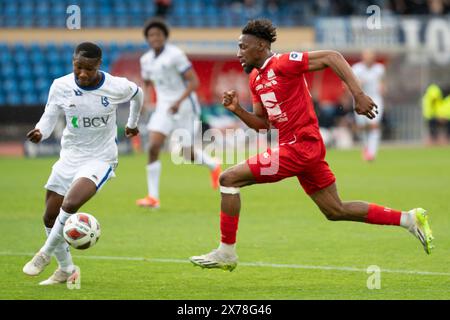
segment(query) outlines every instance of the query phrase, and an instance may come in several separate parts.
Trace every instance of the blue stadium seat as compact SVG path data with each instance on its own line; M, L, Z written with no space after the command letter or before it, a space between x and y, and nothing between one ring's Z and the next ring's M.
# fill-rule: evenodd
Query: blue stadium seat
M17 18L19 11L17 4L18 3L13 1L9 1L4 4L4 16Z
M16 70L16 75L21 79L32 79L33 74L31 69L30 67L30 63L26 63L22 64L19 64Z
M35 90L35 88L34 81L33 81L30 79L26 79L19 81L19 90L23 93L34 92Z
M62 55L58 52L60 51L50 51L46 53L45 56L47 63L51 64L56 63L60 63L61 59L62 61Z
M65 75L64 68L64 67L59 64L51 64L49 68L49 76L54 79L58 78L64 75Z
M8 78L2 78L4 79L3 84L3 88L6 93L10 92L14 92L18 90L17 87L17 80L10 77Z
M35 64L33 67L32 71L35 78L42 78L47 77L48 74L47 67L42 63L38 64Z
M17 92L8 92L6 95L6 103L7 105L16 106L21 105L22 103L21 95Z
M39 16L39 17L35 19L35 25L39 27L46 28L50 27L51 23L49 16Z
M11 63L7 64L4 64L0 70L0 74L3 79L7 79L12 77L15 76L15 68L13 64Z
M28 92L22 96L23 103L26 105L36 105L40 104L40 102L37 94L33 92Z
M45 56L44 55L40 49L38 50L32 51L30 55L30 59L33 64L43 64L45 60Z
M35 87L38 92L47 92L50 88L52 82L47 80L46 78L38 78L35 82Z
M18 65L22 65L31 63L30 62L30 60L29 55L26 50L21 50L23 51L16 51L16 53L14 55L14 62Z

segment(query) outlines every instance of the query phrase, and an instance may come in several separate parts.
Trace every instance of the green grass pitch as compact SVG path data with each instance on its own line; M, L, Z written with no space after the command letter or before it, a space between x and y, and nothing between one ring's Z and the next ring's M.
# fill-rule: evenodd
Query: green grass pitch
M145 155L121 156L116 177L81 210L96 215L102 227L102 237L95 247L84 251L72 250L75 262L81 269L81 289L69 290L65 285L42 287L37 284L48 277L56 267L55 261L37 278L28 277L22 273L22 267L43 243L45 236L42 219L45 192L43 188L55 158L35 159L0 158L0 234L2 246L0 250L0 299L301 299L450 299L450 148L383 148L375 163L362 162L359 151L328 151L327 160L336 176L341 199L364 200L403 210L421 206L429 210L436 248L430 256L426 255L419 241L402 228L387 226L377 226L360 223L327 221L293 178L274 184L252 186L241 190L242 207L237 246L241 264L232 272L217 270L203 270L190 264L187 257L208 252L217 246L219 239L219 213L220 195L209 188L209 175L205 168L192 165L175 166L167 154L162 157L161 199L162 209L154 211L136 207L135 200L146 193L145 170ZM372 264L381 267L381 289L367 289L368 269Z

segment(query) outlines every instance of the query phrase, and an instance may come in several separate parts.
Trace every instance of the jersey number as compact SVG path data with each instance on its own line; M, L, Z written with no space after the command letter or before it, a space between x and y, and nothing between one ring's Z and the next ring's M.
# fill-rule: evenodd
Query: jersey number
M268 92L270 93L261 94L260 97L266 109L269 116L277 116L281 114L282 112L274 92Z

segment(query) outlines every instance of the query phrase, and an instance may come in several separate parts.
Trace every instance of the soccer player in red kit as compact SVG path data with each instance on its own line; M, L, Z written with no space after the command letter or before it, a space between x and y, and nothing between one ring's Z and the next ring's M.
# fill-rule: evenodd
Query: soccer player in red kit
M373 224L403 226L420 240L428 255L433 247L431 243L433 239L426 211L420 207L407 211L399 211L375 204L359 201L342 202L339 197L335 182L335 177L325 160L326 150L319 131L318 121L313 108L312 101L304 76L305 72L317 71L329 67L346 83L355 101L355 111L373 120L377 112L377 106L362 90L351 68L341 54L335 51L292 52L284 54L276 54L271 51L271 45L276 39L276 29L268 19L250 20L242 31L239 41L239 49L237 55L245 71L250 74L249 83L253 99L253 113L247 111L240 106L238 97L235 91L226 91L223 96L223 105L251 128L258 130L273 127L279 131L279 146L247 160L224 171L220 177L221 205L220 219L221 241L218 248L207 254L189 258L193 264L206 268L218 268L231 271L237 266L237 257L235 248L240 208L240 188L257 183L271 183L295 176L305 191L329 220L334 221L341 220L363 222Z

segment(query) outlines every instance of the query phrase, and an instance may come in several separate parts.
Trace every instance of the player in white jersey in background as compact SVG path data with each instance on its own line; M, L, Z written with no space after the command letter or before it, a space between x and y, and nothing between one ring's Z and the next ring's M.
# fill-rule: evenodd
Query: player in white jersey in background
M143 103L143 91L134 83L120 77L116 77L99 70L102 56L101 49L93 43L83 42L76 47L73 58L73 73L54 80L50 90L44 113L34 129L27 134L28 139L34 143L38 143L51 135L60 114L65 114L66 124L61 141L60 159L53 165L51 174L45 187L47 189L44 222L48 237L44 245L34 257L22 268L25 274L32 276L39 275L50 262L52 254L56 257L59 267L50 278L40 283L42 285L49 285L66 282L69 278L73 280L77 275L68 246L63 237L63 228L66 220L99 191L106 181L115 176L114 171L118 163L116 111L119 104L130 101L130 112L125 131L126 137L130 138L138 134L137 124Z
M152 85L156 92L156 109L152 115L147 126L149 133L148 163L146 167L148 191L147 197L135 201L138 206L153 208L159 208L160 204L159 189L159 181L161 173L161 163L159 159L159 155L166 139L175 129L183 129L191 136L191 141L184 141L182 147L183 157L188 160L208 167L210 171L212 188L217 189L219 176L221 172L221 167L217 160L212 158L201 150L193 148L193 139L200 129L200 106L195 91L200 83L191 63L183 52L176 46L167 42L169 35L169 28L163 20L156 18L147 21L144 27L144 35L151 49L140 58L141 74L147 88Z
M371 50L364 50L362 53L362 61L357 63L352 66L353 71L359 80L363 89L373 100L378 107L378 115L373 119L368 119L368 118L355 113L355 118L357 129L363 143L363 159L367 161L371 161L375 160L381 138L381 123L383 115L384 106L383 97L385 88L384 87L384 82L385 68L383 64L375 62L375 53Z

